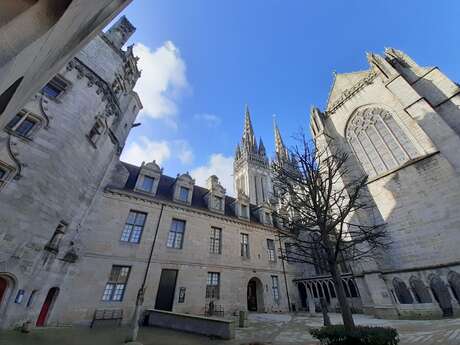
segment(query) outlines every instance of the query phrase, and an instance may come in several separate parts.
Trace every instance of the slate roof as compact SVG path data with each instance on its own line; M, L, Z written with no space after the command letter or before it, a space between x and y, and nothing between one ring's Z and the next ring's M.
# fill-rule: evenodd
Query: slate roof
M136 194L145 198L149 198L155 200L160 200L178 204L179 205L184 205L174 201L173 198L175 178L163 174L161 175L156 195L150 196L145 193L139 192L134 189L140 171L140 167L128 163L120 162L125 166L129 173L129 176L125 185L120 188L120 186L109 186L109 189L115 189L127 191ZM192 203L188 206L190 207L202 210L210 211L205 201L205 196L209 191L208 189L195 185L193 188ZM225 196L225 210L224 215L228 217L239 219L236 214L232 205L236 200L235 198L229 196ZM250 222L262 224L259 219L255 214L257 206L252 204L250 206Z

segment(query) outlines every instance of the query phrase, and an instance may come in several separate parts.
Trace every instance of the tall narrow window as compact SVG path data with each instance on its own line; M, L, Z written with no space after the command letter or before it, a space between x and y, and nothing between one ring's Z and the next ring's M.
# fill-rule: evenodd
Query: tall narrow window
M146 175L144 175L142 180L142 184L140 184L139 189L146 192L152 192L154 184L154 178Z
M114 265L112 268L107 284L106 284L102 298L103 301L122 301L125 291L131 268L128 266L123 266Z
M279 284L278 277L273 275L272 277L271 275L272 284L272 288L273 298L275 302L275 303L279 304L280 299L279 292Z
M170 248L181 249L183 245L183 239L185 228L185 221L176 219L173 219L171 224L171 228L168 236L167 245Z
M270 239L267 239L267 243L268 255L269 261L273 262L277 261L276 260L275 244L274 240Z
M210 242L210 253L217 254L221 254L221 237L222 231L221 229L216 227L212 227L211 229Z
M418 150L409 136L397 122L394 115L388 110L376 107L362 109L356 112L349 121L346 132L346 137L354 152L366 173L371 177L381 174L398 167L406 162L419 156Z
M189 192L190 192L189 188L188 188L181 186L179 192L179 200L185 202L187 202L189 197Z
M62 239L65 233L65 232L67 225L65 222L60 222L56 228L49 242L46 244L44 249L53 253L57 254L59 251L59 246Z
M285 257L287 262L294 262L293 257L293 245L290 243L285 243Z
M6 129L11 132L15 134L19 135L23 137L29 137L31 133L33 128L38 124L38 119L29 112L22 110L7 124Z
M265 223L270 225L272 224L272 220L271 215L269 212L265 212Z
M213 299L219 299L220 297L220 273L216 272L208 272L206 290L206 298Z
M120 240L124 242L139 243L140 241L143 230L145 224L146 216L148 216L144 213L131 210L129 213L128 218L124 227Z
M241 256L244 258L249 258L249 238L248 234L241 233Z

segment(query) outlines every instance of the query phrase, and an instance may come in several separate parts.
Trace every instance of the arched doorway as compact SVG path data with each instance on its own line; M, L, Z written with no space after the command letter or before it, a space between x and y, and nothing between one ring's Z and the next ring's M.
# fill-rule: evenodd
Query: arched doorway
M55 287L54 287L49 290L41 309L40 313L37 319L36 324L37 327L43 327L45 324L53 306L59 293L59 288Z
M247 306L249 311L264 311L263 292L263 285L259 278L254 277L249 280L247 288Z
M433 275L430 280L430 287L432 291L435 298L443 312L443 316L453 316L453 310L450 295L446 284L441 280L439 276Z
M2 304L4 297L6 293L6 291L8 287L8 282L5 278L1 277L0 278L0 305Z

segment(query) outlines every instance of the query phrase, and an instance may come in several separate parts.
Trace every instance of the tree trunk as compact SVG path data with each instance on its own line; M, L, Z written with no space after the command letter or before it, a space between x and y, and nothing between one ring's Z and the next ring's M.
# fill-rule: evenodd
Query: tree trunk
M346 330L352 330L355 326L351 310L346 297L345 292L341 278L340 274L338 271L337 265L336 263L330 264L330 268L331 274L335 284L336 292L339 304L341 309L341 313L344 325Z

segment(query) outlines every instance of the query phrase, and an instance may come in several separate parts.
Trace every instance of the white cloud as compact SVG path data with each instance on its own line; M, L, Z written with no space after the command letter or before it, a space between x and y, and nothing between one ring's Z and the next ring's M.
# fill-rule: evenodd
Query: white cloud
M194 114L194 119L198 121L206 123L209 127L217 127L221 122L221 118L213 114L205 113Z
M138 142L134 142L128 147L123 151L121 158L124 161L136 165L140 165L143 161L150 162L155 159L160 166L164 161L170 158L171 154L171 150L170 145L167 141L155 141L151 140L144 136L140 137Z
M153 51L148 47L139 42L134 47L134 54L139 57L138 66L142 70L141 77L138 81L135 88L139 95L144 107L141 113L149 117L167 119L169 123L174 122L172 119L177 112L177 100L182 91L188 88L188 84L186 76L186 67L185 63L181 57L179 49L170 41L166 41L162 46Z
M206 187L206 181L208 177L214 174L218 177L220 182L226 189L228 195L234 195L233 182L233 157L226 157L220 153L212 154L207 164L196 168L191 171L191 175L196 181L198 185Z
M175 141L174 142L174 150L177 154L178 159L179 159L182 164L190 164L193 162L194 156L192 149L186 140L177 140Z

